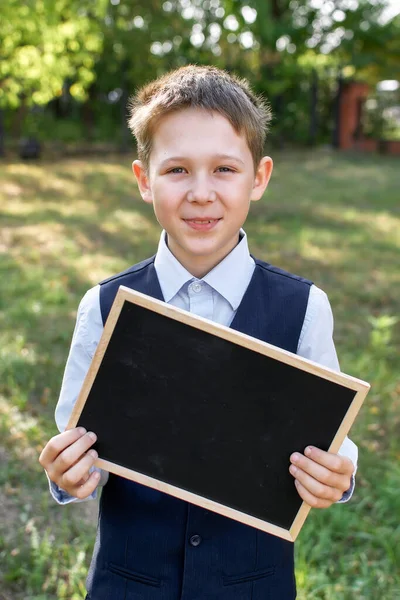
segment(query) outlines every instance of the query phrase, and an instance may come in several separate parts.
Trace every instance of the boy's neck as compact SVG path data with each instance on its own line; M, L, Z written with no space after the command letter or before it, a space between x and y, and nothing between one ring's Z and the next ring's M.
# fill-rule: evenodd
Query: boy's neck
M220 256L193 256L189 259L186 257L181 255L179 248L173 247L168 243L168 235L166 232L165 241L167 246L175 258L192 276L198 279L202 279L228 256L240 241L242 239L239 233L235 244L227 251Z

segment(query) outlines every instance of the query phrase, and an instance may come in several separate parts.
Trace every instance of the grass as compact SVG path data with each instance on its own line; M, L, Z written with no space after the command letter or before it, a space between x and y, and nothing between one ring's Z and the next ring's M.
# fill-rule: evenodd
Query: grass
M141 201L131 175L130 158L111 155L103 158L26 164L9 159L0 166L0 269L1 283L0 306L0 578L1 600L75 600L84 596L84 581L92 548L96 518L96 503L84 503L60 508L50 500L45 479L37 460L41 447L55 432L53 415L80 296L97 281L155 252L160 231L150 208ZM275 174L263 200L253 206L246 226L253 255L313 280L329 294L335 317L335 338L342 370L371 382L372 389L351 434L361 450L356 492L351 504L332 507L326 511L312 511L296 543L299 600L388 600L400 597L400 466L400 353L400 207L398 197L400 180L398 162L390 157L337 154L327 151L305 151L275 156Z

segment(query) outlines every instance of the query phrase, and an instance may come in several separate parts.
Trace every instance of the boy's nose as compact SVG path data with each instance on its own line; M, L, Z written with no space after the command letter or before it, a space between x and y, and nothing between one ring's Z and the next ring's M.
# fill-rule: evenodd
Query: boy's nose
M216 199L216 192L211 190L205 193L198 193L193 191L189 191L187 195L187 198L189 202L196 202L201 203L214 202Z
M187 198L189 202L207 203L216 200L216 192L212 188L209 182L205 180L196 180L193 184L190 190L188 191Z

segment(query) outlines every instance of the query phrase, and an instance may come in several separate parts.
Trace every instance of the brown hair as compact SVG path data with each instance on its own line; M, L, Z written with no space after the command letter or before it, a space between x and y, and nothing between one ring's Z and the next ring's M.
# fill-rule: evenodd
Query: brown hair
M130 99L128 124L137 141L138 156L147 170L152 146L152 137L158 121L168 113L189 107L215 111L227 118L233 127L239 134L244 133L253 158L255 171L263 155L265 137L271 117L271 112L268 105L263 99L252 92L247 81L212 66L204 66L188 65L168 73L144 86Z

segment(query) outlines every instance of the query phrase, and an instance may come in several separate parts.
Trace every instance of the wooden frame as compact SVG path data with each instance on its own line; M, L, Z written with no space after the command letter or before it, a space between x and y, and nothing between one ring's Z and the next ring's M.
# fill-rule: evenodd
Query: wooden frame
M93 359L67 426L67 430L76 426L95 379L125 301L133 303L167 317L181 322L219 337L317 376L341 385L356 392L353 400L329 448L330 452L336 454L355 419L370 387L366 382L321 366L313 362L244 334L202 318L123 286L120 286ZM309 506L303 502L290 528L285 529L196 494L98 457L96 466L115 474L205 508L290 541L295 540L310 510Z

